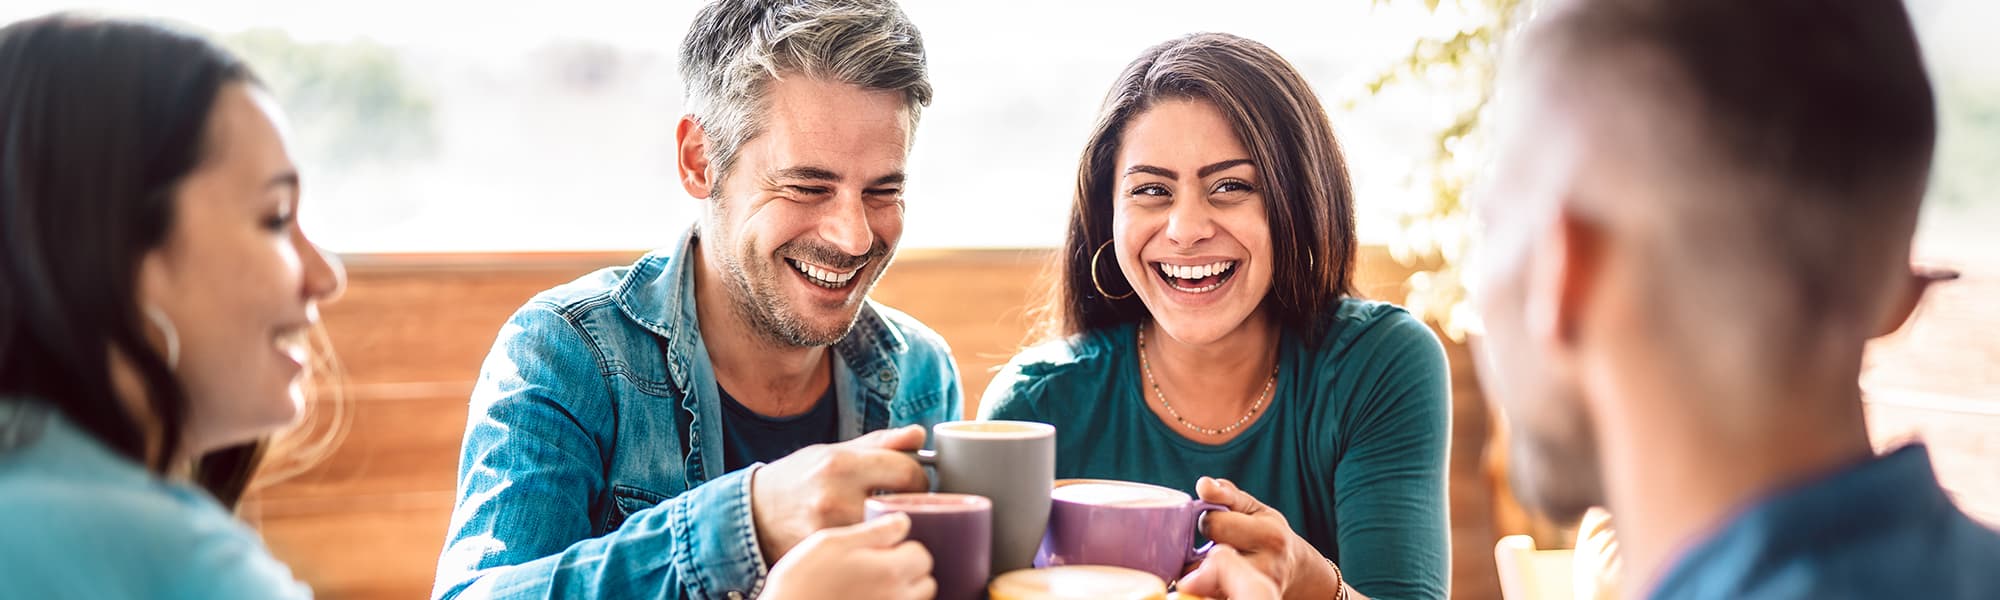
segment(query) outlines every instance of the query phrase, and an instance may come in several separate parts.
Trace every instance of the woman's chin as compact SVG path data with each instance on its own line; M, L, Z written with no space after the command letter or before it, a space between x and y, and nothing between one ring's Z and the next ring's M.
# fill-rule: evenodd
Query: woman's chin
M1224 338L1242 324L1242 319L1230 320L1214 314L1174 314L1181 311L1168 311L1164 313L1158 312L1153 313L1154 321L1165 335L1182 344L1198 346L1213 343Z
M1152 319L1164 333L1180 343L1199 346L1220 341L1248 327L1257 306L1249 303L1223 302L1201 306L1187 306L1168 301L1155 303L1148 302L1148 309Z

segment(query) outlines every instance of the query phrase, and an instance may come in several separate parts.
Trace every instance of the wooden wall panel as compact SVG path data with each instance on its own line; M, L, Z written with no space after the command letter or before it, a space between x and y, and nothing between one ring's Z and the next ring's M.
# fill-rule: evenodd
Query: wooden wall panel
M449 518L452 494L447 491L401 495L393 498L336 496L302 509L295 504L271 503L246 508L246 517L257 523L271 551L289 565L296 577L312 586L317 597L331 600L354 599L415 599L428 597Z
M418 492L453 492L458 453L466 421L471 382L426 386L431 393L420 395L375 395L382 385L362 386L344 408L348 413L344 430L329 454L319 461L311 470L260 491L259 499L272 503L330 498L373 497Z
M337 302L323 308L323 319L352 383L360 385L384 383L426 383L475 380L479 366L504 320L535 294L605 266L624 264L638 257L638 252L558 255L534 261L519 259L519 264L448 262L441 259L356 257L349 259L349 285L346 294Z

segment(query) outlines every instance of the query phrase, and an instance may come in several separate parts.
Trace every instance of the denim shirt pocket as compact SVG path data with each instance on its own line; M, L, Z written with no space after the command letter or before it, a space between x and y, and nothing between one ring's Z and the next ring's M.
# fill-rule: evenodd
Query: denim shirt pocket
M610 510L605 511L604 523L602 523L601 531L612 531L621 527L624 522L634 514L657 505L667 500L667 496L644 489L622 484L613 485L611 492L612 500Z
M945 394L941 382L910 381L921 386L922 391L914 393L889 404L889 427L912 423L923 424L927 428L943 420L954 420L954 416L937 414Z

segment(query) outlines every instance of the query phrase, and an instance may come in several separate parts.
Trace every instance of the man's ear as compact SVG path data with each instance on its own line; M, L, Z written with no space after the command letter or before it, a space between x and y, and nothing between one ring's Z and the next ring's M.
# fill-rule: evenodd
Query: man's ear
M1873 332L1874 337L1885 336L1896 332L1911 320L1931 286L1940 282L1958 279L1961 274L1956 270L1917 266L1913 265L1905 277L1897 303L1893 306Z
M707 147L705 130L692 115L683 115L676 127L677 159L676 164L679 177L685 191L693 198L706 199L712 196L716 186Z
M1570 209L1562 208L1556 217L1556 222L1536 245L1525 316L1532 335L1553 348L1568 348L1578 340L1580 325L1591 299L1604 279L1602 272L1606 235L1601 224L1588 220Z

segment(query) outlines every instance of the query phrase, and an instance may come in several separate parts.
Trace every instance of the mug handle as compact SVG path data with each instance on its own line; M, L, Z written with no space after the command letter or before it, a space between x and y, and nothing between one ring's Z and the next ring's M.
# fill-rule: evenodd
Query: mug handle
M1229 507L1222 505L1198 500L1193 503L1197 510L1194 515L1194 523L1192 524L1198 533L1201 529L1202 520L1208 513L1217 511L1230 512ZM1211 540L1197 548L1191 548L1183 565L1196 563L1204 560L1214 545L1215 541Z
M921 449L917 450L906 450L900 452L927 467L935 467L937 463L937 454L936 450L928 449Z
M924 467L928 483L927 491L934 492L939 491L938 486L937 466L938 462L937 451L932 449L899 451L914 460Z

